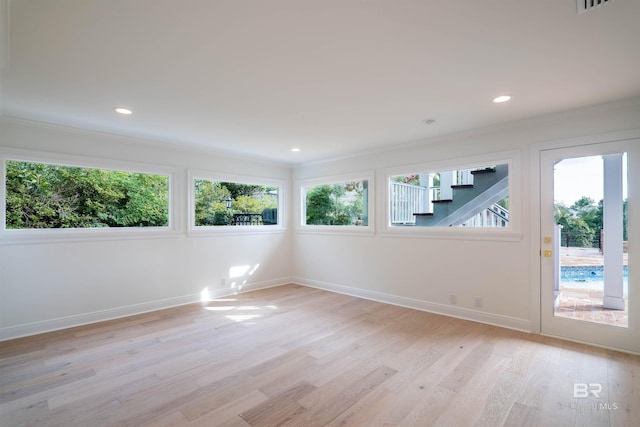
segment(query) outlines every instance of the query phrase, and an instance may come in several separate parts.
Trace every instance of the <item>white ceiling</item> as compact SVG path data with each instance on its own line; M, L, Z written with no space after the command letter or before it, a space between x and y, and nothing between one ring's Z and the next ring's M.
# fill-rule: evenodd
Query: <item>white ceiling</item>
M8 64L1 73L2 115L191 146L202 146L289 163L298 163L342 156L526 118L640 95L640 0L616 0L587 13L577 14L575 0L28 0L9 1ZM493 97L507 93L514 97L509 103L492 104ZM125 105L135 112L130 116L117 115L112 108ZM436 119L435 125L425 126L424 119ZM302 148L300 153L289 152L293 146Z

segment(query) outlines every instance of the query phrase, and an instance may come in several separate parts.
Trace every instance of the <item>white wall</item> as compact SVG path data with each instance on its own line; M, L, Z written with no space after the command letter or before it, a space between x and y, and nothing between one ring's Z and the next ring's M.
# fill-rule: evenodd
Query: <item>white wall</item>
M0 150L15 149L44 151L64 156L69 155L97 159L106 164L110 161L124 161L176 168L178 181L176 189L180 207L176 234L161 238L126 238L115 240L93 240L76 242L25 244L7 244L0 241L0 340L139 312L198 300L203 289L208 287L214 296L226 291L220 289L221 278L228 278L230 267L246 265L261 265L248 280L245 289L287 283L290 277L290 232L261 234L191 237L186 234L187 204L186 183L187 169L192 168L232 174L285 180L290 181L290 167L198 151L190 151L161 144L81 131L32 124L4 119L0 125Z
M640 137L640 100L636 99L533 119L507 125L399 147L393 150L295 167L292 181L343 174L350 171L375 170L377 232L373 237L300 233L294 234L293 257L293 275L296 282L323 288L524 330L539 332L539 300L537 296L539 284L534 273L539 267L532 253L539 236L531 236L531 211L538 203L531 200L532 177L530 152L532 144L584 137L597 140L600 134L604 140L612 133L630 129ZM520 236L510 241L482 240L463 240L434 237L410 238L386 235L384 228L385 169L420 163L448 162L452 159L478 156L514 150L520 159L520 165L511 169L511 176L517 179L511 190L520 198ZM474 308L474 297L482 297L483 308ZM458 301L455 306L450 304L450 294L456 294ZM294 187L294 199L299 195ZM299 224L299 215L293 218Z

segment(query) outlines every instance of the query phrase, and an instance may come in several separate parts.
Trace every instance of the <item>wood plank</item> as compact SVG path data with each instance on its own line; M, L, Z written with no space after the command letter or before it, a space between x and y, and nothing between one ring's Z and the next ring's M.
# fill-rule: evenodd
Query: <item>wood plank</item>
M637 423L637 414L640 414L640 399L630 400L626 396L632 396L637 394L640 389L640 360L633 356L626 354L614 352L608 352L607 363L608 361L608 383L609 397L612 408L610 412L611 425L631 426Z
M95 370L90 369L74 369L61 371L56 371L37 377L31 378L28 380L12 384L8 386L4 386L0 392L0 404L21 398L27 396L44 389L53 389L61 385L73 383L82 379L95 375Z
M429 392L424 394L424 398L420 400L409 414L407 414L403 420L399 422L399 426L415 427L422 426L431 426L436 425L438 418L451 406L457 394L449 389L437 386L429 390Z
M539 408L535 408L515 402L504 424L505 427L535 427L547 425L555 425L553 424L543 424L541 420L541 411Z
M493 344L487 343L483 343L474 348L451 372L447 377L445 377L439 385L442 387L447 388L455 392L460 392L463 387L469 382L471 378L482 370L483 366L487 361L493 348Z
M285 426L297 426L301 425L310 426L324 426L349 408L397 372L385 366L380 366L354 382L339 390L329 402L325 400L324 404L312 406L307 412L303 412L301 417L297 417L281 425Z
M453 400L437 419L437 425L474 425L484 413L485 408L492 403L488 401L490 388L489 384L494 385L496 379L505 368L507 364L507 360L499 356L494 357L486 356L486 360L480 361L481 368L466 380L463 388L460 383L456 382L456 391L449 387L443 387L443 383L448 385L448 382L441 382L439 386L456 392L455 396ZM493 344L488 344L488 347L493 348Z
M75 425L106 424L112 421L117 413L127 413L122 409L123 405L120 399L136 391L147 391L155 388L160 383L154 375L141 378L135 378L127 382L122 382L119 386L112 388L107 388L101 393L89 395L82 399L76 399L67 404L54 408L50 408L45 425Z
M261 427L266 426L281 425L297 417L306 410L303 406L296 402L317 388L309 383L303 381L284 391L271 397L267 400L256 406L239 414L240 417L253 427Z
M189 427L233 426L238 425L245 427L250 425L239 416L252 408L267 400L269 398L259 391L255 390L237 399L232 401L218 408L203 415L188 423Z
M483 411L478 418L476 425L489 426L499 426L504 424L511 410L513 403L513 399L524 386L525 382L521 376L505 370L500 373L497 377L494 385L488 393Z
M386 425L384 424L377 424L373 418L378 414L387 408L387 397L393 394L385 387L376 387L357 401L351 406L325 425L328 427L361 426L365 427L377 425Z
M0 406L0 425L7 426L24 426L38 423L48 417L49 410L46 399L45 401L40 401L25 407L20 407L16 409L8 409L10 408Z

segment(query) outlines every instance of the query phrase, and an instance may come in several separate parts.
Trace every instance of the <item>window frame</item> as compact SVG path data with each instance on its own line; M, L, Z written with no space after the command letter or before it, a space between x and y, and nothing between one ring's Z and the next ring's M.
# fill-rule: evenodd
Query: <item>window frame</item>
M320 234L374 235L376 230L375 203L375 196L376 190L374 176L374 171L365 171L359 173L336 175L317 178L301 179L296 181L297 194L299 195L298 211L299 219L296 226L296 230L301 233ZM312 225L306 224L306 188L319 185L326 185L341 184L352 181L368 181L368 186L367 191L368 195L367 212L368 218L367 225Z
M475 156L420 163L410 165L388 168L383 171L385 180L382 235L396 237L472 240L501 241L518 241L522 239L521 183L520 179L521 169L520 151L509 151ZM507 164L509 169L508 173L510 225L504 228L490 227L459 227L391 225L391 181L394 176L415 174L418 170L424 173L466 169L481 167L495 164Z
M187 234L190 236L209 236L214 235L279 233L283 233L287 231L285 208L287 181L282 179L268 178L245 175L231 174L223 173L200 169L189 169L187 175L188 215L188 223ZM238 226L234 225L208 226L195 226L195 189L194 182L197 178L217 182L230 182L239 184L273 186L278 188L278 223L274 225L248 225Z
M38 151L8 149L2 148L0 152L0 161L2 165L0 172L0 245L13 244L25 244L56 243L68 241L88 241L159 238L174 237L178 235L180 222L177 195L175 189L179 179L177 168L148 164L108 159L101 159L85 156L56 154ZM136 227L57 228L25 229L7 229L6 224L6 161L14 161L91 169L96 169L168 176L168 226Z

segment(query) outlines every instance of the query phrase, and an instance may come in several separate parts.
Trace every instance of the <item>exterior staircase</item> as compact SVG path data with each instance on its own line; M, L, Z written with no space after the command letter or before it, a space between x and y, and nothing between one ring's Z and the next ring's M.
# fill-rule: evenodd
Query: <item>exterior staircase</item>
M414 213L416 221L415 226L457 226L462 224L470 218L489 208L498 201L508 196L508 164L495 165L497 166L471 171L473 177L473 184L451 186L453 195L451 199L433 200L433 213Z

